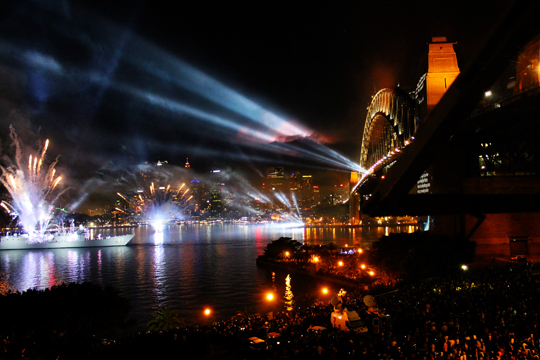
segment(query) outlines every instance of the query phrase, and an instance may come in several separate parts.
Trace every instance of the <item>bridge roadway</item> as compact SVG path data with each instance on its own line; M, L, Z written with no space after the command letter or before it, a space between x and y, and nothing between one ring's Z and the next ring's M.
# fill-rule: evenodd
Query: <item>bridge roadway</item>
M415 141L406 147L388 171L384 179L377 178L370 196L361 206L362 213L372 216L423 215L479 214L507 212L540 212L540 190L529 189L527 193L482 193L463 193L415 194L409 193L425 170L450 151L459 148L460 142L466 140L470 134L482 131L487 133L492 130L508 131L508 118L530 122L531 118L540 114L539 91L532 91L483 113L474 111L483 98L485 90L491 88L505 69L509 59L515 58L520 50L535 36L540 33L540 24L536 17L540 10L540 2L515 1L486 38L485 43L478 47L478 52L464 68L458 77L415 134ZM529 181L540 185L536 178L527 177ZM540 124L536 124L535 131L540 130ZM525 184L530 187L535 185Z

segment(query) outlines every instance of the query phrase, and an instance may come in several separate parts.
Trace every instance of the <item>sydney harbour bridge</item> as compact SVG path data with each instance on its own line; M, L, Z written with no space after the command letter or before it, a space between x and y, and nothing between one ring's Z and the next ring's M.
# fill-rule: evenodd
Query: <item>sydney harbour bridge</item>
M362 138L360 165L368 172L351 175L351 218L359 222L366 216L418 216L427 221L426 229L436 234L457 238L465 238L477 242L477 254L498 255L540 255L540 28L535 15L540 7L538 3L531 5L536 10L526 9L518 2L501 19L491 32L487 31L485 43L479 44L477 53L466 63L458 66L453 44L443 37L433 38L429 46L426 72L420 76L416 89L409 91L400 88L379 90L374 96L368 108Z

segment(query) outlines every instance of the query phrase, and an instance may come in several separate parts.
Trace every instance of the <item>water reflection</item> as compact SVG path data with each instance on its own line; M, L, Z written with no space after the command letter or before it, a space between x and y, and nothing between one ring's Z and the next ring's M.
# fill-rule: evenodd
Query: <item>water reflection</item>
M295 275L294 279L288 274L272 274L256 266L255 261L269 242L283 236L311 245L322 245L333 242L341 246L358 244L368 249L380 236L394 232L411 232L417 230L415 226L391 227L315 227L298 228L282 226L221 224L213 226L198 224L171 225L161 233L155 233L150 227L142 226L135 229L100 229L92 230L105 236L120 235L135 231L136 235L128 247L63 249L30 251L14 250L0 252L0 294L11 290L24 291L30 288L44 289L60 283L90 281L104 285L112 285L132 301L133 309L131 315L144 325L158 306L167 305L179 312L186 321L197 323L201 317L201 304L206 301L213 310L213 317L217 319L228 318L247 306L260 310L269 304L261 296L271 285L276 294L284 294L285 306L292 306L307 293L315 291L311 280L301 279Z
M155 247L154 252L152 278L154 284L153 289L157 299L158 303L161 304L165 297L165 286L166 288L164 272L165 271L164 256L164 247L162 243L163 241L163 233L159 233L161 234L161 244Z
M101 249L99 249L98 252L97 266L98 270L98 279L100 283L102 279L102 258Z
M164 233L162 232L155 232L154 237L154 244L157 245L162 245L164 240Z
M19 291L31 288L45 288L53 286L58 283L54 261L54 255L48 252L20 251L7 251L3 252L3 268L0 272L0 294L4 294L8 291ZM22 266L14 266L14 263L18 263Z
M284 296L285 302L285 307L287 311L293 311L294 301L293 299L294 297L291 287L291 279L290 274L288 274L285 280L285 292Z

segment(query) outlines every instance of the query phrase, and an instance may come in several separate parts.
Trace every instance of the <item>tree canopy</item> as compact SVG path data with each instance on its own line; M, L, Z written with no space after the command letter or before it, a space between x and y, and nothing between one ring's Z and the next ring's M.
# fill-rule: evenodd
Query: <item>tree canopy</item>
M287 237L280 237L279 239L275 240L268 244L264 251L264 256L268 258L275 258L281 256L284 252L288 251L292 253L299 251L302 246L302 243Z

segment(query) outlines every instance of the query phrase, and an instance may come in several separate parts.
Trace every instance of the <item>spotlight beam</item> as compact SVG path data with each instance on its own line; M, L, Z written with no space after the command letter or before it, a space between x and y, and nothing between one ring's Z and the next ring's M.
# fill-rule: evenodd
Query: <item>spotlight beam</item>
M283 136L308 136L312 133L282 118L202 72L178 58L168 53L147 41L140 39L132 45L135 45L133 51L140 56L127 59L140 69L145 71L157 77L163 81L172 82L179 86L243 116L255 122L270 128ZM163 68L168 69L163 72Z
M233 132L244 135L243 141L252 146L257 146L261 143L273 143L267 148L283 153L312 158L324 164L355 171L364 172L358 165L320 143L313 140L313 149L318 151L311 151L283 142L277 143L278 138L309 138L314 132L285 119L222 83L132 32L131 28L119 26L94 14L94 18L98 20L101 27L90 29L94 37L89 37L87 32L69 23L70 19L63 17L61 21L50 23L56 33L65 35L82 43L95 52L102 47L94 38L114 47L110 61L113 66L99 72L78 71L57 61L53 56L33 50L15 48L10 44L0 47L0 54L22 62L31 67L38 68L57 75L68 76L80 76L91 82L101 85L101 89L111 88L143 100L154 107L192 116L218 126L224 135ZM157 84L177 86L204 98L251 121L249 125L242 124L240 119L232 120L193 107L169 97L138 87L116 81L112 77L112 73L122 61L131 65L138 71L146 74L157 80ZM254 130L253 126L266 128L266 131ZM35 17L32 13L26 13L22 16Z

